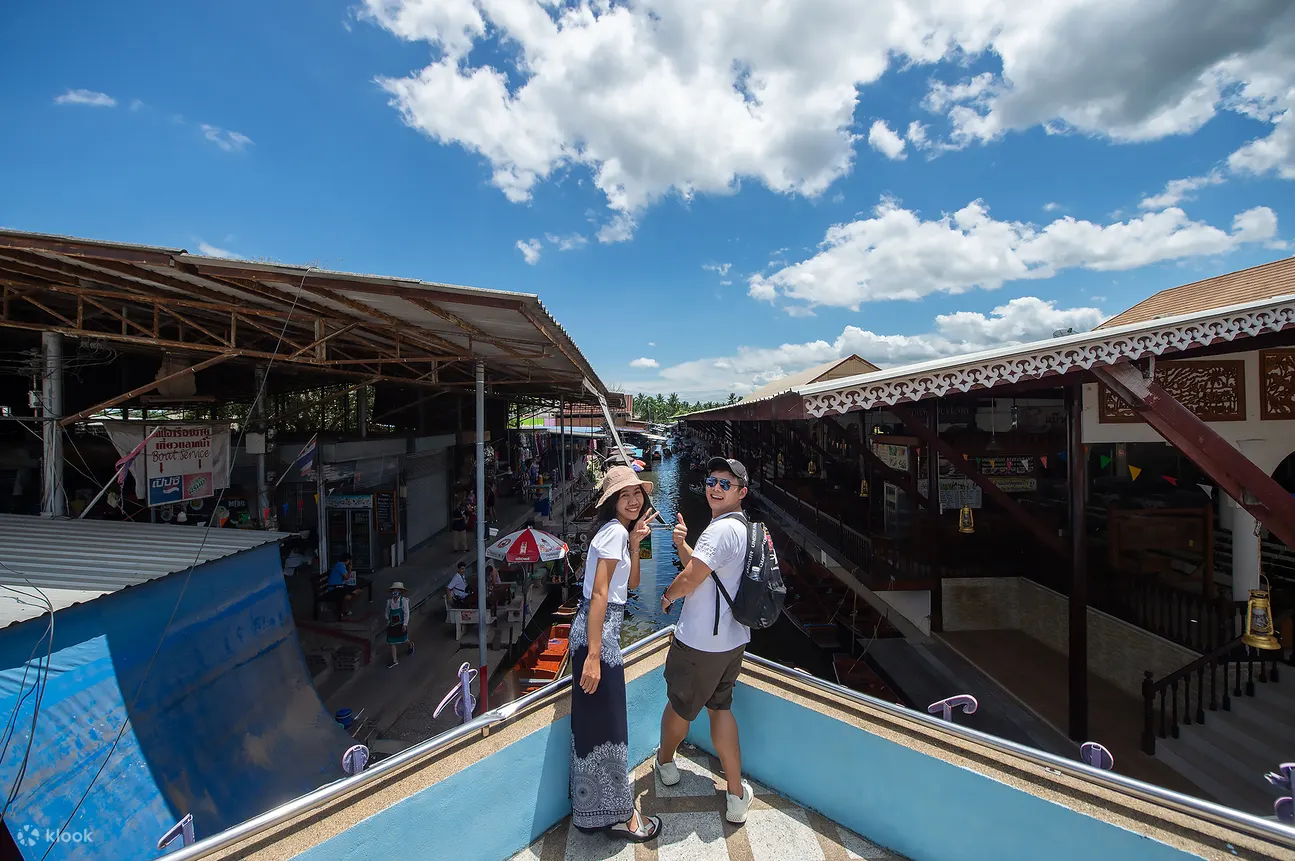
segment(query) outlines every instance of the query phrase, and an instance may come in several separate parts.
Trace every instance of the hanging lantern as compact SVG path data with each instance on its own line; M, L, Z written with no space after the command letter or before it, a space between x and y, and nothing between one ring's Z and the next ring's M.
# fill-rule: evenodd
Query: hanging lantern
M1281 648L1280 642L1274 635L1273 624L1268 591L1264 589L1252 589L1247 604L1246 628L1241 640L1248 646L1263 650L1277 650Z
M869 489L867 479L861 479L859 493L860 498L867 498L869 495Z
M974 518L971 506L965 503L960 510L958 532L966 534L971 534L975 532Z

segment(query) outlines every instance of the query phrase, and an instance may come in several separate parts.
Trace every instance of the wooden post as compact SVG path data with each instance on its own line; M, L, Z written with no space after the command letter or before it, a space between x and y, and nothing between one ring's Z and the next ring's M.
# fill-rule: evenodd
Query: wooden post
M1071 740L1082 742L1088 740L1088 645L1086 531L1086 458L1082 440L1082 387L1074 384L1067 391L1067 454L1072 564L1072 573L1069 603L1069 733Z

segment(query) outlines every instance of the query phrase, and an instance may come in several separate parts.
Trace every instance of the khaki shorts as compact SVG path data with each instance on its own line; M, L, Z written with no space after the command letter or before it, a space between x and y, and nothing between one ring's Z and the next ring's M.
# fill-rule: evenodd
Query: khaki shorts
M707 652L690 647L674 638L664 668L668 700L675 713L690 723L699 715L703 707L714 710L730 710L734 685L740 673L746 645L724 652Z

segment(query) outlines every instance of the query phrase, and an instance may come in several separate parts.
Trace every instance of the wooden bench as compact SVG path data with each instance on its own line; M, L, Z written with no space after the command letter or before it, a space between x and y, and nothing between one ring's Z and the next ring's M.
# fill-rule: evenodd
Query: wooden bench
M357 576L356 586L338 588L330 590L328 586L328 572L318 572L315 578L314 585L313 620L319 620L320 606L328 604L334 605L340 619L342 599L362 589L367 589L368 600L372 604L373 596L373 584L370 578Z

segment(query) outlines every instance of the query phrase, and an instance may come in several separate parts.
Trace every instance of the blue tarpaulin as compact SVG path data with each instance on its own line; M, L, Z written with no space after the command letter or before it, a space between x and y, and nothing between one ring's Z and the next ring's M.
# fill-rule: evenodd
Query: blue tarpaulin
M276 545L270 544L196 567L189 577L180 572L58 611L54 620L54 648L46 674L48 615L0 630L0 719L7 721L21 699L5 744L0 742L0 784L7 798L13 792L25 754L28 763L3 819L25 859L143 858L158 857L157 840L184 815L192 812L197 837L208 836L342 776L341 756L352 740L324 709L313 686L294 626ZM139 700L118 745L74 816L70 815L104 762L137 690ZM29 745L38 678L45 682L33 742ZM174 610L176 615L158 651L159 641Z

